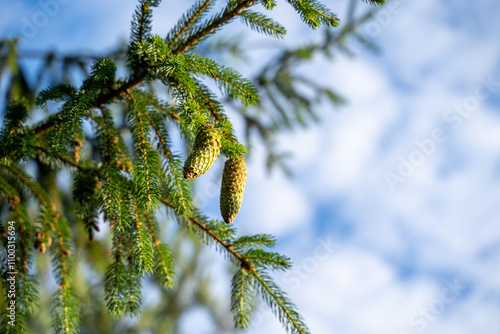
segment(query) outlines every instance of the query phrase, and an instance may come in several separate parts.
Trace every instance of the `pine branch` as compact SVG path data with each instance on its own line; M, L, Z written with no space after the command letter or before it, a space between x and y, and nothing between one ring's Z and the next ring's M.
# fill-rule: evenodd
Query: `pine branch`
M99 231L97 222L99 211L99 204L98 192L96 182L98 179L94 171L88 171L80 171L75 175L73 185L73 197L75 205L75 212L78 218L82 220L89 235L89 240L92 241L94 236L94 231Z
M239 143L233 131L231 122L227 118L223 111L222 105L220 103L206 86L201 83L198 83L198 89L197 94L201 104L208 108L210 114L216 121L215 128L225 135L221 137L222 145L221 150L223 154L230 158L238 156L243 156L246 152L245 147Z
M169 200L176 204L176 212L179 217L187 217L191 215L193 210L191 189L189 184L183 175L183 170L184 162L179 155L170 154L165 159L163 166L163 173L165 176L165 180L166 192L168 195Z
M251 81L244 78L238 73L232 69L221 66L211 59L201 56L193 54L186 54L184 57L189 72L209 77L214 79L221 90L230 98L235 98L247 105L254 105L258 100L258 93L256 88Z
M253 12L249 10L244 10L246 11L241 12L240 16L243 22L253 30L271 36L275 38L283 38L286 33L286 29L279 23L258 12Z
M233 19L244 10L254 4L256 0L246 0L233 7L229 7L215 18L207 25L198 30L191 36L170 52L174 55L181 54L193 46L201 40L211 34L216 30ZM94 103L90 104L85 110L86 111L99 107L110 102L119 97L127 94L127 92L142 84L146 78L143 77L134 77L127 81L122 82L119 86L108 91L100 93L96 98ZM54 129L57 121L57 117L52 117L47 121L45 121L33 128L34 134L36 136L40 136Z
M0 174L0 191L4 193L5 197L9 198L10 199L19 198L19 194L17 190L8 183Z
M175 284L175 278L176 272L175 267L174 260L170 251L166 245L161 243L161 240L157 237L158 229L157 222L151 217L146 213L144 213L145 220L151 233L153 242L153 246L155 250L155 273L161 286L165 289L168 288L172 289Z
M254 300L253 302L254 289L248 271L244 268L238 268L233 275L231 295L231 309L234 319L235 327L239 329L245 329L249 327L250 319L253 309Z
M87 115L92 119L97 127L96 132L99 143L99 147L103 162L109 165L115 165L125 171L129 170L131 164L128 158L128 151L122 137L115 128L110 112L106 108L100 107L102 117L98 117L91 114Z
M265 247L272 247L276 245L276 240L274 236L267 234L260 234L256 235L243 236L233 242L232 245L233 247L243 253L251 249L261 249Z
M43 145L39 144L35 146L35 147L48 157L52 157L60 161L65 164L75 168L81 171L83 171L87 169L87 168L75 161L69 157L61 153L56 153L50 152L48 148Z
M133 255L136 271L140 276L144 276L144 274L153 272L154 264L154 254L152 238L146 227L144 225L143 220L144 216L140 212L136 198L133 196L133 209L135 224L132 236L132 247Z
M213 118L218 122L222 122L222 117L219 115L222 111L222 107L220 103L214 97L206 86L200 83L198 83L198 87L199 87L197 92L202 101L208 109ZM224 135L228 136L228 134Z
M180 118L179 114L171 110L167 107L161 104L152 97L147 96L143 96L142 99L147 103L153 106L157 109L161 111L163 113L169 116L176 122L181 122L181 118Z
M16 177L19 182L26 187L35 198L39 201L41 205L45 207L49 207L50 201L49 197L45 190L40 186L38 182L35 181L29 176L19 167L17 165L0 163L0 165L4 170L9 171L12 175Z
M265 272L261 272L257 270L253 270L249 274L253 276L255 288L259 290L261 295L273 312L279 319L280 321L285 327L288 333L299 334L310 334L310 331L300 315L295 309L295 306L274 282Z
M233 246L233 243L225 240L194 216L189 216L188 219L196 226L209 236L229 254L238 261L242 269L248 271L248 274L252 276L253 280L252 285L259 290L261 295L277 316L289 333L300 334L310 334L309 330L300 315L295 309L295 306L286 296L267 274L265 271L259 271L255 266L266 264L262 267L268 267L275 269L271 262L280 263L276 267L280 269L291 266L287 259L273 255L268 256L269 261L264 261L254 265L250 258L236 251ZM248 310L248 306L237 306L233 305L232 308L236 313L237 325L245 326L245 319L249 317ZM159 200L169 207L175 209L175 204L162 198ZM239 300L238 303L244 302L239 297L239 293L234 291L234 284L232 294ZM240 286L240 292L243 284L241 277L236 279L235 283ZM263 259L266 255L261 252L260 254ZM232 304L237 302L233 299ZM254 261L257 257L258 256L254 256ZM253 237L254 240L259 238Z
M294 8L301 17L304 22L314 29L318 28L322 23L330 27L336 27L340 22L336 16L326 7L322 4L314 0L287 0Z
M101 108L103 117L91 117L97 126L96 130L99 147L103 162L100 168L96 170L97 181L96 185L99 195L99 207L103 208L104 218L108 221L113 222L120 217L122 209L121 203L124 201L123 196L122 189L128 189L129 181L120 172L120 168L125 171L129 169L130 163L123 152L125 146L121 137L115 128L110 114L105 108ZM123 149L119 146L123 144Z
M260 0L261 5L268 10L271 10L277 5L276 0Z
M210 229L197 218L193 216L189 216L188 219L212 238L219 244L229 253L240 262L243 267L250 271L254 268L250 262L241 254L237 252L233 249L231 244L228 243L221 238ZM161 198L160 197L160 201L169 207L174 209L176 208L175 204L165 199Z
M82 112L87 111L87 112L93 109L98 108L105 104L109 103L117 98L121 96L125 96L127 91L131 90L136 87L142 84L145 78L140 78L136 77L126 81L123 81L119 87L110 90L106 92L102 92L99 96L96 97L95 102L91 104ZM33 128L34 135L38 137L54 129L56 125L57 118L57 114L56 114Z
M137 263L134 254L134 240L133 235L135 234L133 231L134 226L135 225L131 224L131 230L128 234L128 264L126 280L125 309L125 313L131 315L136 315L140 312L140 308L142 303L142 292L141 294L142 285L141 276L137 274L140 270L139 266L141 265Z
M52 302L51 313L53 321L53 325L57 333L62 333L77 334L79 330L80 316L79 305L79 301L71 284L70 274L71 270L71 262L70 260L71 254L70 250L72 242L68 225L66 221L61 217L59 213L56 213L54 227L57 241L52 244L51 250L54 270L56 273L58 285L58 291L52 297Z
M218 28L232 20L244 10L249 7L255 4L255 0L245 0L234 6L229 6L217 16L213 18L206 24L189 36L184 40L175 48L172 51L173 54L179 54L184 52L192 47L199 42L215 32Z
M161 0L140 0L138 5L135 11L134 16L132 21L131 36L131 41L135 42L140 41L150 36L152 27L152 13L149 7L156 7L160 4Z
M284 271L291 268L291 263L289 258L280 254L273 252L268 252L261 249L249 249L245 254L245 258L252 262L255 266L263 269L282 270Z
M10 101L6 107L4 122L4 126L0 131L0 157L9 158L17 162L27 161L34 156L35 152L33 147L34 143L34 137L33 132L30 127L24 125L29 115L30 111L28 107L28 103L23 97L23 99Z
M110 222L113 236L113 245L112 252L114 261L107 269L105 277L105 296L107 308L111 316L118 317L125 309L126 301L128 297L128 274L122 258L126 256L126 250L124 244L126 239L125 234L129 229L131 220L129 206L128 194L130 193L128 184L126 184L120 188L120 193L118 197L118 202L119 212L114 219L116 219Z
M204 0L200 1L197 1L186 14L185 13L182 17L172 30L171 30L166 38L166 42L170 45L175 44L185 32L198 22L203 16L214 4L213 0Z
M54 86L50 86L39 93L36 100L35 105L38 107L46 107L48 101L65 102L69 102L70 99L76 97L77 92L76 88L68 84L59 84Z
M161 193L159 177L160 178L159 172L161 169L158 152L151 149L149 130L149 121L147 117L147 107L141 97L140 91L133 91L130 96L131 102L128 116L133 137L136 156L133 163L134 189L139 205L149 210L155 209L159 204L158 199Z
M192 209L192 196L189 184L187 182L183 176L183 163L179 156L173 154L170 149L171 144L165 124L163 116L155 111L156 110L151 109L149 111L143 110L144 114L148 120L156 135L159 145L164 156L163 169L163 173L162 178L167 189L166 189L170 199L178 206L177 214L180 216L190 216ZM145 93L141 94L141 98L146 101L154 100L154 97L150 97Z
M385 4L386 0L364 0L362 1L367 2L371 4L372 5L381 5Z
M118 317L123 310L125 303L127 282L125 278L127 277L126 269L124 265L121 261L115 259L113 263L108 266L105 276L105 296L106 304L109 314L113 317Z
M253 304L253 292L258 291L290 333L310 333L295 307L267 274L267 270L285 270L291 266L289 258L265 249L275 245L274 237L266 235L236 237L236 229L218 220L210 221L193 208L190 185L182 178L182 159L172 152L165 119L176 122L188 142L199 125L212 124L222 135L223 153L230 158L243 155L246 149L238 141L218 99L199 79L205 77L214 79L224 95L237 99L246 105L256 104L259 94L251 82L238 73L207 58L185 53L239 16L253 30L276 37L282 37L286 31L280 24L262 14L248 9L259 2L268 10L277 5L275 0L229 0L224 10L204 21L215 0L200 0L184 15L165 40L151 34L152 15L150 8L158 5L160 0L140 0L135 13L128 52L131 76L127 81L116 79L116 64L110 59L97 60L92 66L91 73L79 89L66 85L52 86L40 93L36 102L38 107L46 107L49 100L63 103L59 111L35 126L24 126L31 110L21 102L10 103L0 138L0 152L19 152L2 158L0 164L0 192L9 199L10 214L19 222L19 235L24 243L15 251L22 264L19 293L23 302L31 303L37 291L28 273L33 238L43 254L46 245L50 246L58 291L53 295L52 314L56 333L76 333L79 329L79 304L71 283L71 253L72 241L69 225L55 209L46 191L16 163L35 157L53 167L70 167L76 169L74 196L77 203L77 215L83 219L91 234L100 211L111 226L113 238L113 263L107 268L105 287L108 310L116 316L123 312L134 315L141 310L141 276L154 270L162 287L172 287L175 277L174 260L166 245L161 244L159 228L152 211L161 202L175 211L175 215L184 226L199 233L200 239L215 246L239 268L234 274L231 306L238 328L248 327ZM298 121L306 111L311 113L311 99L299 92L290 82L305 83L318 92L316 96L327 96L333 101L337 97L286 71L297 61L312 56L317 46L299 49L276 67L276 91L280 96L272 101L283 114L285 121L292 115L279 107L280 98L284 97L293 105ZM306 23L315 28L321 25L336 26L339 20L325 6L314 0L288 0ZM95 168L92 160L80 162L80 149L85 139L82 123L87 120L93 120L101 160ZM106 105L118 99L127 101L133 142L126 141ZM40 203L43 225L40 232L33 235L24 203L20 203L19 190L24 189ZM168 87L170 96L177 104L172 110L151 92L155 79L161 80ZM373 4L382 4L385 0L364 0ZM143 91L136 88L145 82L150 85ZM21 314L19 329L24 329L25 319ZM130 154L126 146L132 142L135 151ZM97 116L95 109L101 109L102 117Z

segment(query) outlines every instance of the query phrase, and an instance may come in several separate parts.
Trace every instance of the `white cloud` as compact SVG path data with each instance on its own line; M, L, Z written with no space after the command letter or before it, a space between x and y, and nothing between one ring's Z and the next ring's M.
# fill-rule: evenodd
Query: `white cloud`
M409 323L410 316L438 296L443 284L438 273L455 273L472 285L470 292L452 305L425 329L425 333L496 333L500 328L500 324L493 320L500 304L487 299L487 294L500 289L493 269L498 267L498 242L500 238L498 232L498 174L500 121L497 115L489 111L488 100L455 131L442 122L443 111L473 93L480 76L486 76L494 70L498 57L498 45L493 40L467 33L467 27L453 28L446 22L439 21L445 11L454 10L432 1L416 1L387 28L390 37L397 37L396 42L384 46L388 62L358 59L354 64L340 59L331 76L352 103L341 114L325 116L320 127L321 137L312 141L317 147L307 153L310 163L303 159L296 169L303 175L300 186L313 199L324 203L333 198L343 198L342 214L354 224L354 235L346 242L349 248L333 255L331 260L303 282L300 290L292 295L304 312L315 333L399 333L405 330L412 334L418 329ZM414 141L427 138L436 127L444 128L448 137L445 143L438 145L435 151L393 194L384 182L383 174L388 168L397 169L398 155L406 156L416 148ZM413 271L409 281L402 280L395 272L402 263ZM399 88L398 75L411 85L404 90ZM382 257L396 259L395 263L381 261ZM473 288L481 285L488 286L488 290ZM327 226L337 222L317 222Z

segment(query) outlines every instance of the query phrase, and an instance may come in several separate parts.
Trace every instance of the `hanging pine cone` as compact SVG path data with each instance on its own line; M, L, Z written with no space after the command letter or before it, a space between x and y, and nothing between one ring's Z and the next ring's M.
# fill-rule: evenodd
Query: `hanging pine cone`
M185 179L190 179L195 178L207 172L215 161L219 153L221 144L219 133L211 126L202 126L198 131L194 142L193 149L191 153L186 160L184 165L183 174Z
M246 172L246 164L243 157L237 157L226 161L222 177L222 181L220 199L220 206L221 214L225 222L229 224L235 219L240 209L243 197L245 186L247 173Z

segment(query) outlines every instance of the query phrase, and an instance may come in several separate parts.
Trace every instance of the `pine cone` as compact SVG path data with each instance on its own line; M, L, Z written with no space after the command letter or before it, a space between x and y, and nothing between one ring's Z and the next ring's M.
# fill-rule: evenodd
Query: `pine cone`
M236 158L227 160L225 164L223 173L220 198L220 206L221 214L225 222L229 224L235 219L240 209L243 197L245 186L247 173L246 172L246 164L243 157L238 157Z
M185 179L190 179L195 178L207 172L215 161L219 153L221 144L219 133L211 126L202 126L197 133L191 154L187 158L184 165L183 174Z

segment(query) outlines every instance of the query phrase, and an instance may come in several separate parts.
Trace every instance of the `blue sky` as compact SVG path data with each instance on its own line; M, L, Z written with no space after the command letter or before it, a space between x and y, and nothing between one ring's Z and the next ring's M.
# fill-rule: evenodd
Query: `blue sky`
M396 0L368 25L372 30L361 31L380 45L382 53L377 55L359 47L354 58L338 56L333 64L321 58L303 71L338 90L350 102L339 110L322 110L322 121L316 126L280 140L282 146L294 152L292 180L278 173L268 177L259 153L251 163L243 208L236 222L243 233L275 233L280 239L279 249L292 256L296 265L292 272L277 277L304 315L313 333L374 334L468 334L472 333L495 334L500 332L500 140L500 19L500 3L496 1L434 0ZM52 17L24 44L28 49L51 46L64 51L84 50L107 51L127 38L134 1L90 1L66 0ZM1 14L0 34L22 31L25 16L30 21L42 8L34 1L19 1L9 5L9 15ZM314 37L284 3L275 16L286 24L289 34L282 44L298 44ZM167 0L155 13L155 32L164 35L173 22L167 18L175 17L182 7ZM201 184L201 200L208 214L217 216L217 197L212 187L217 172L212 170ZM249 333L284 333L279 323L262 306ZM204 319L202 312L195 311L184 322L186 333L209 333L191 326L193 319ZM341 15L345 9L345 0L328 5ZM230 280L218 280L221 290L227 289Z

